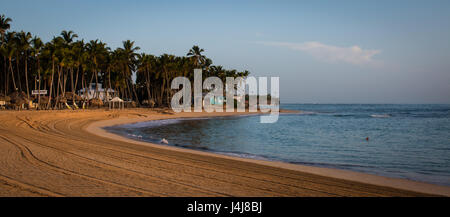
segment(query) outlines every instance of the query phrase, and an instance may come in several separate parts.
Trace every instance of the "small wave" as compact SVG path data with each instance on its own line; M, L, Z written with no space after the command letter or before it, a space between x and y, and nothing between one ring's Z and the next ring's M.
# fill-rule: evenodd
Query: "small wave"
M143 138L142 135L131 134L129 133L128 132L127 136L133 138L142 139Z
M377 118L388 118L392 116L388 114L373 114L369 116L372 116L370 117Z
M225 155L230 156L242 158L252 159L259 160L264 160L269 161L272 159L268 158L258 155L250 154L246 153L230 152L224 152L214 151L213 153Z

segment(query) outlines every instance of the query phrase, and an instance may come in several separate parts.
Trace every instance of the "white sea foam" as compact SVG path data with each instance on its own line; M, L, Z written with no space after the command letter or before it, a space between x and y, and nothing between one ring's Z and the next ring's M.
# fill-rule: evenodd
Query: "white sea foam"
M212 151L215 153L225 155L236 157L245 158L249 159L262 160L270 161L273 160L265 157L252 154L244 153L240 153L226 152Z
M370 117L377 118L388 118L392 116L388 114L373 114L369 116L372 116Z

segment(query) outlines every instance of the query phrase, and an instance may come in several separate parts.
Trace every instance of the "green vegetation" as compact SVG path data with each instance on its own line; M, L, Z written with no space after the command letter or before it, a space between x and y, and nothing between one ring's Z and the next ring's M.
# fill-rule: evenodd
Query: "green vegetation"
M78 39L78 35L71 31L62 31L60 35L45 43L38 37L24 31L18 32L8 31L12 19L0 15L0 24L1 41L0 50L0 100L7 101L17 105L24 104L32 100L38 104L40 109L58 108L63 103L71 100L77 109L77 104L94 104L85 97L76 95L77 91L86 87L91 83L102 84L105 91L110 88L114 90L114 95L127 101L132 101L135 106L169 106L171 96L175 93L170 88L170 84L173 78L180 76L188 77L193 83L193 68L203 68L203 78L210 76L216 76L225 81L226 77L248 76L248 71L240 72L233 70L227 70L220 66L212 66L212 60L203 55L204 50L194 45L185 56L177 56L166 54L158 56L142 53L138 53L140 49L130 40L123 41L123 46L113 50L100 40L91 40L87 42ZM31 90L47 90L47 95L38 97L31 94ZM98 85L95 85L94 99L98 102L100 96ZM132 74L136 74L136 82L132 78Z

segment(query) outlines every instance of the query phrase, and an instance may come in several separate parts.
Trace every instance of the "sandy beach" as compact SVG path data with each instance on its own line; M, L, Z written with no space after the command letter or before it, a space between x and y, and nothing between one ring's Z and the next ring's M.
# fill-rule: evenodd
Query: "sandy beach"
M347 171L241 158L154 144L132 140L106 132L102 127L120 124L171 118L216 116L225 115L236 115L236 113L185 113L171 114L161 110L133 109L120 111L92 110L82 111L0 111L0 196L417 196L450 195L450 187Z

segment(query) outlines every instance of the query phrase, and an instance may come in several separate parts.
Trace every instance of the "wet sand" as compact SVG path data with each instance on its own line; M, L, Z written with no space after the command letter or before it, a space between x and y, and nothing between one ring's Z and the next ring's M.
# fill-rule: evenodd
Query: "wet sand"
M415 196L450 195L450 188L446 187L400 179L396 179L347 171L233 157L198 151L147 143L128 139L105 131L101 127L119 124L170 118L216 116L223 115L236 115L236 113L188 113L170 114L161 110L133 109L121 111L91 110L85 111L0 111L0 196Z

